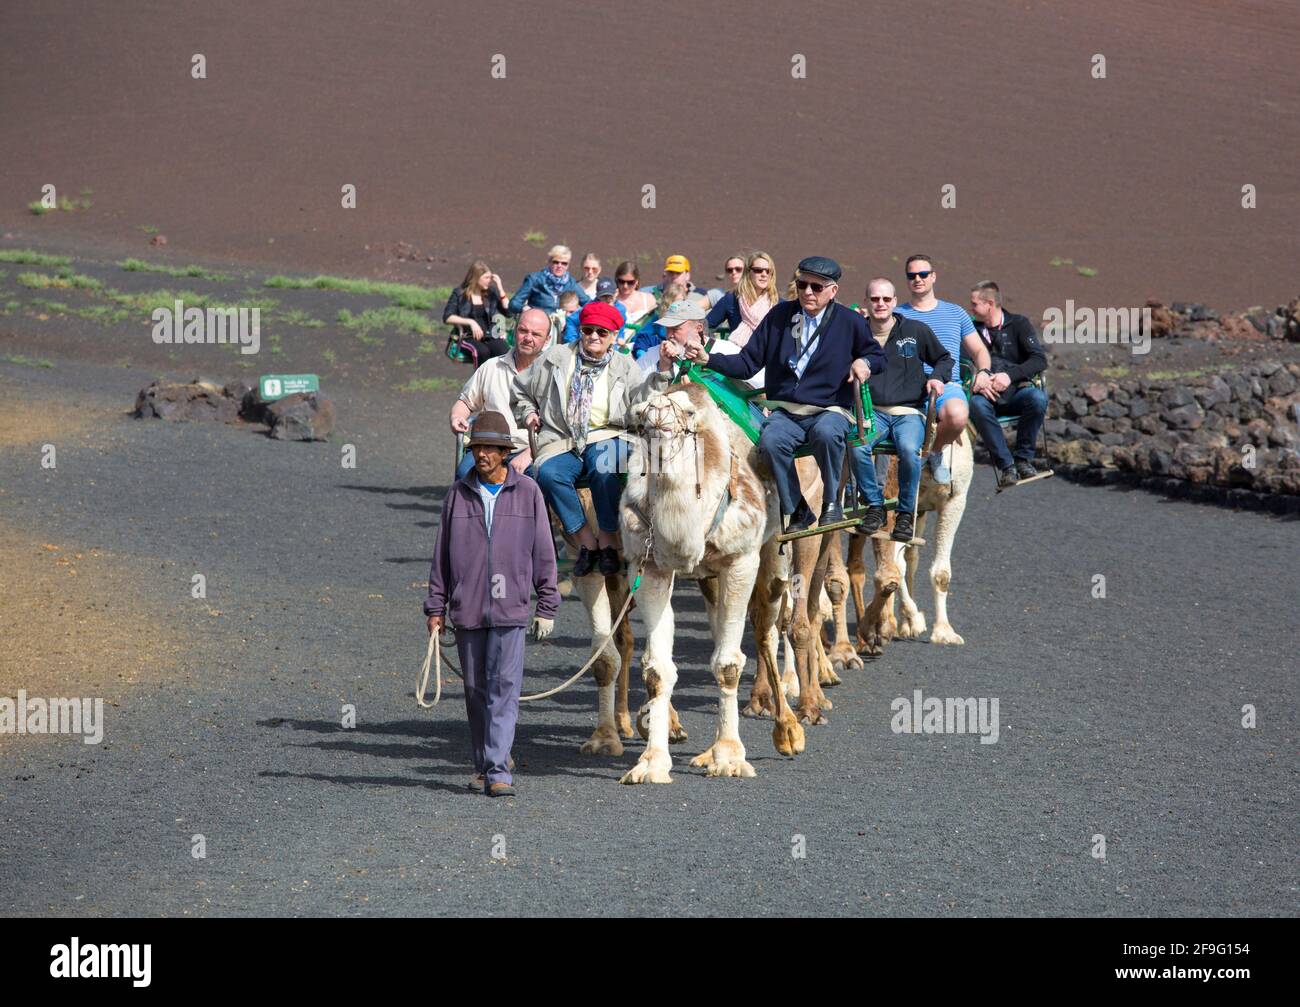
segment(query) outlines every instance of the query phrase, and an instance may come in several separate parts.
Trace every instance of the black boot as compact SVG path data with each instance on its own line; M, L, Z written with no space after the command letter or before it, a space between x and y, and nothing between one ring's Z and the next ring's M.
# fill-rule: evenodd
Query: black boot
M840 505L834 501L824 506L817 524L824 526L830 524L841 522L844 520L844 514Z
M909 542L914 536L914 526L913 515L909 512L901 512L896 514L893 530L891 534L891 539L900 542Z
M859 526L863 534L871 535L883 528L887 520L887 511L881 506L870 505Z
M1029 479L1039 475L1038 471L1030 460L1017 460L1015 463L1015 471L1019 479Z
M815 518L806 502L801 499L794 512L789 518L786 528L787 534L805 530L815 524Z
M1017 474L1017 468L1013 464L997 472L997 488L1001 489L1013 486L1020 480Z
M581 547L573 568L573 577L584 577L591 573L599 557L599 550L591 550L585 547Z
M619 559L618 553L616 549L612 547L605 547L600 549L599 566L599 570L601 574L607 576L619 573L622 565Z

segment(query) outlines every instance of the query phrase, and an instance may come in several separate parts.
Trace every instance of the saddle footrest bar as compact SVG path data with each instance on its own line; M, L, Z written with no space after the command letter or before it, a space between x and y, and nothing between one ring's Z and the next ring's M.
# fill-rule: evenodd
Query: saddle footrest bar
M909 547L918 546L922 546L926 544L926 539L915 537L906 542L902 542L892 538L892 534L888 531L882 530L870 535L871 538L883 541L888 541Z
M1042 480L1055 475L1054 470L1049 470L1044 472L1040 472L1036 475L1025 479L1020 479L1016 483L1006 486L996 487L996 492L998 493L1024 485Z

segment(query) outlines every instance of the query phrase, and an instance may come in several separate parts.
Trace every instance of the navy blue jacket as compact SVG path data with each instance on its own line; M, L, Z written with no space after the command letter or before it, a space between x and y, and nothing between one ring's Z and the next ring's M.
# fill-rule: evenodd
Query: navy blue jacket
M742 319L738 298L734 291L725 293L721 299L712 308L708 314L706 322L709 329L717 329L726 321L733 332L739 327Z
M808 362L802 378L798 379L790 363L796 353L791 325L802 309L797 300L782 302L770 309L741 352L733 355L709 355L709 369L733 378L747 379L765 367L765 395L769 399L822 407L839 406L852 413L854 409L853 388L849 379L852 360L862 358L868 362L873 375L885 371L886 360L883 350L871 334L867 321L854 310L832 301L827 307L820 333L820 341Z

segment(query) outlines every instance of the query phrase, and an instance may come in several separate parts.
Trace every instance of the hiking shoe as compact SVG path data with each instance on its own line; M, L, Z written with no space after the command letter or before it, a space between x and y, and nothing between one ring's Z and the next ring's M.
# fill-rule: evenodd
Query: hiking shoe
M1015 463L1015 470L1019 479L1027 479L1032 478L1038 475L1038 471L1031 461L1027 460L1017 460Z
M951 483L951 473L944 461L942 452L934 452L927 456L927 464L935 482L942 485L947 485Z
M892 540L907 543L914 537L914 521L911 512L903 512L896 515L893 530L890 536Z
M823 526L844 521L844 514L842 508L838 503L833 502L824 506L818 520L818 524Z
M487 794L492 797L511 797L516 796L516 791L511 783L499 782L494 782L488 785Z
M998 471L997 476L997 488L1001 489L1013 486L1020 480L1017 474L1017 467L1013 465Z
M599 550L590 550L585 547L581 547L573 568L573 577L585 577L591 573L597 562Z
M622 565L620 561L618 553L616 549L612 547L605 547L600 549L599 564L599 572L603 575L613 575L619 573Z
M466 789L472 792L484 793L486 785L486 779L485 774L480 773L471 778L466 785Z
M870 505L859 526L862 533L871 535L883 528L887 520L887 511L881 506Z
M790 515L786 530L787 534L805 530L813 525L816 519L805 502L801 500L794 513Z

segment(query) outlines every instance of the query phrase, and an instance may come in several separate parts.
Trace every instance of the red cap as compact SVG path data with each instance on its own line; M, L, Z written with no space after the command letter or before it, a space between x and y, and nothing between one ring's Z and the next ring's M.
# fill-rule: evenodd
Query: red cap
M591 301L582 308L579 320L579 325L596 325L617 332L623 327L623 317L613 305L599 301Z

